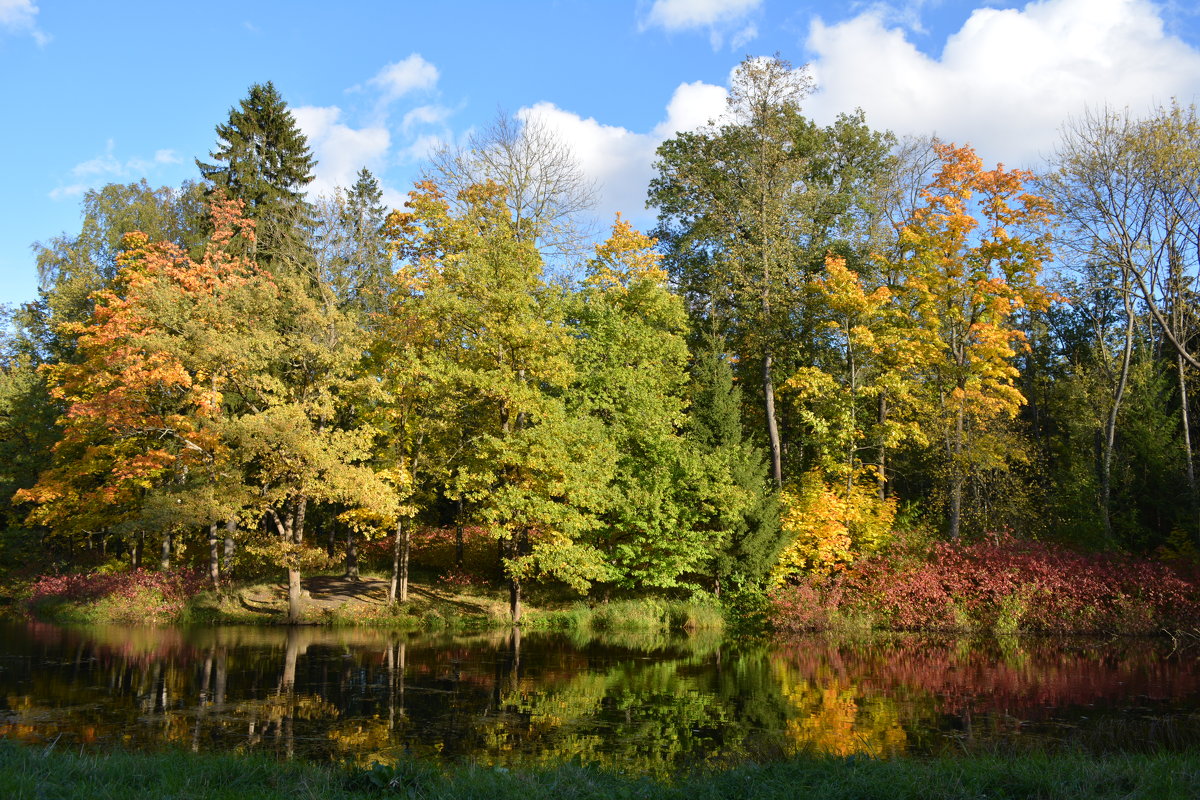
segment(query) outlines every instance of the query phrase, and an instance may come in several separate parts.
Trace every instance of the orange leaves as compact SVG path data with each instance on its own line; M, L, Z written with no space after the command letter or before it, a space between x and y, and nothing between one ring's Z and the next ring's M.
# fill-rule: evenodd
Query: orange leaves
M1025 191L1025 184L1035 180L1032 174L1022 170L1007 171L1001 166L986 171L970 147L935 146L943 164L929 187L922 193L927 205L915 211L901 233L907 300L918 325L935 334L940 358L949 369L937 370L951 381L940 392L958 402L992 397L980 410L1011 415L1024 400L1012 385L1017 373L1010 362L1025 339L1013 322L1011 317L1022 309L1040 310L1048 307L1049 295L1038 281L1043 263L1050 258L1048 225L1053 206L1045 199Z
M212 426L221 414L221 387L233 367L229 348L215 348L221 332L233 326L231 302L236 295L270 296L273 286L251 262L233 252L237 237L253 240L253 224L241 217L241 203L216 197L211 208L215 231L201 261L194 261L175 245L151 242L143 233L127 234L111 286L95 294L92 318L67 330L76 337L78 360L45 367L52 397L66 403L62 438L55 448L55 464L23 498L42 505L30 518L52 526L84 526L103 519L108 524L136 511L142 494L191 469L212 464L221 456L220 438Z

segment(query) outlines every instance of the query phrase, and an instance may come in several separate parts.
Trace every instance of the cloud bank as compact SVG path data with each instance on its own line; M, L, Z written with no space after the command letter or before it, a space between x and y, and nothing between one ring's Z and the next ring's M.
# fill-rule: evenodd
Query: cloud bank
M1054 150L1060 126L1072 115L1105 104L1143 112L1174 97L1190 104L1200 90L1200 53L1166 32L1158 8L1145 0L1041 0L1018 9L978 8L948 40L938 58L921 53L901 28L889 27L880 9L834 24L813 20L806 43L820 92L807 102L807 112L819 121L828 122L839 112L863 107L871 126L911 134L935 133L947 140L972 143L986 160L1033 167Z

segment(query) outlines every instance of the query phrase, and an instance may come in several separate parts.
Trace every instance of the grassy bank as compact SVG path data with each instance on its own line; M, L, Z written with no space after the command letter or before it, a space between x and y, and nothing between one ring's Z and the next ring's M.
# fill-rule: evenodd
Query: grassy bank
M65 625L149 625L283 624L286 619L286 590L278 583L246 583L213 592L195 573L163 573L150 570L38 577L20 589L8 586L10 615ZM354 582L335 576L314 576L305 580L305 623L322 625L381 627L413 631L469 631L509 627L512 623L506 591L486 585L456 585L436 580L414 580L406 603L386 603L386 581L374 575ZM531 601L525 605L521 627L530 630L551 630L589 636L604 634L660 634L721 631L724 621L722 608L714 602L648 597L589 603L547 592L531 593Z
M766 800L772 798L922 800L1089 797L1095 800L1142 798L1162 800L1200 797L1200 753L1096 756L1077 754L1055 756L969 757L936 760L800 759L760 766L747 764L714 774L685 776L670 784L569 765L548 770L512 771L481 766L453 767L445 771L420 762L404 762L370 772L297 762L279 762L259 757L172 752L155 754L82 754L0 744L0 796L16 800L67 798L158 800L165 797L222 800L275 800L401 797L449 800L472 798L572 800L622 798L702 800L733 797Z

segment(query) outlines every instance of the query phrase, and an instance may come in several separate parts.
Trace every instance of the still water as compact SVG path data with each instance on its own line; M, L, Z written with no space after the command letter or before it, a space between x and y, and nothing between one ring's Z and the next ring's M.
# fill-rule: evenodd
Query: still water
M1055 747L1064 743L1111 749L1200 743L1200 647L1179 647L1168 641L1027 639L978 640L905 636L846 642L817 637L764 644L739 644L712 637L575 640L559 635L496 633L464 637L411 636L376 630L225 628L188 629L108 628L70 629L33 624L0 628L0 736L61 747L185 748L200 751L256 751L328 761L390 761L402 755L510 766L555 763L573 759L651 775L805 752L886 757L1009 747Z

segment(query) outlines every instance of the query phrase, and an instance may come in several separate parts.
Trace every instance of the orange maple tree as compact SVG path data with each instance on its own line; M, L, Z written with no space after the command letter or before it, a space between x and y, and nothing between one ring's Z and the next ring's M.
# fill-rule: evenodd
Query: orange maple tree
M247 353L244 343L235 341L249 326L237 312L251 297L256 304L271 296L274 284L247 259L236 254L253 236L253 223L241 216L241 203L216 197L210 211L215 230L199 262L172 244L151 242L142 232L126 235L113 283L93 295L93 312L85 322L62 325L62 332L76 339L78 360L44 367L53 398L63 403L62 437L54 449L54 462L34 486L18 493L16 499L37 504L27 519L62 534L101 530L139 534L148 527L145 523L150 495L166 486L183 484L189 475L202 474L211 479L226 455L219 430L225 384L236 377L237 366Z

